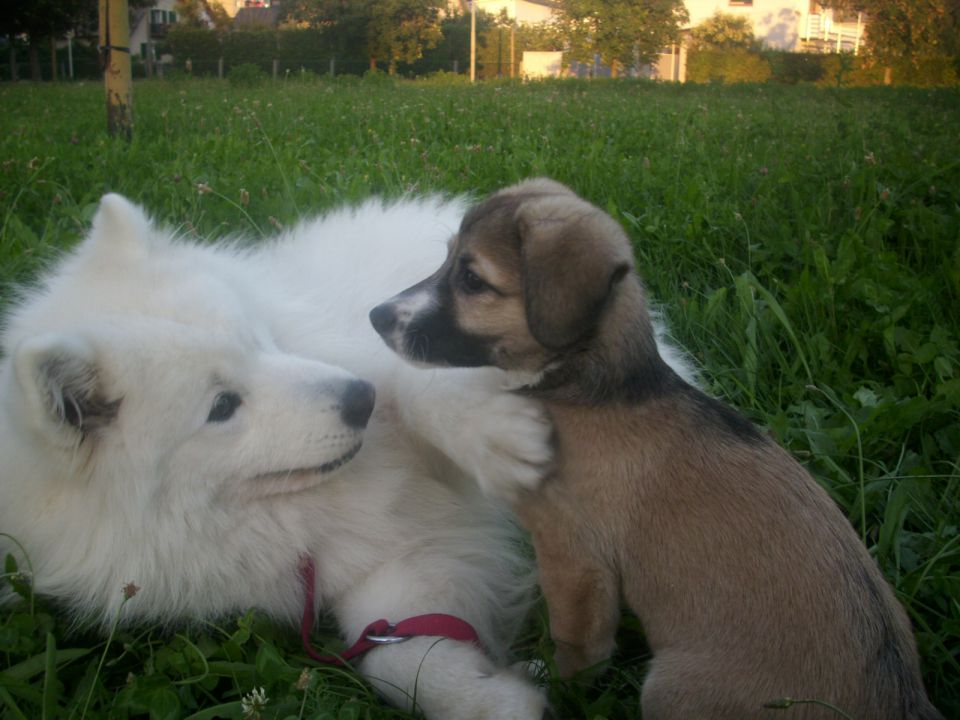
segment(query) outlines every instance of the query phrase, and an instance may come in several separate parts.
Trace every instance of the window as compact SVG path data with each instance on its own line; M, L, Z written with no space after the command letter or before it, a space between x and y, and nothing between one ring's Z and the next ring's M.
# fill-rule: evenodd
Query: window
M177 17L176 12L157 9L151 9L150 22L155 25L168 24L172 24L177 22Z

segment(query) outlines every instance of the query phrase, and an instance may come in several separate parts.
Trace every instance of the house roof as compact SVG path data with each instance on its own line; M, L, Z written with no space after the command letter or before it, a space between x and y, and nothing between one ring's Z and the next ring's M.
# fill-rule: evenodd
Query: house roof
M248 29L262 27L273 28L279 24L280 16L280 8L277 6L269 7L246 7L238 10L233 20L233 27L237 29Z

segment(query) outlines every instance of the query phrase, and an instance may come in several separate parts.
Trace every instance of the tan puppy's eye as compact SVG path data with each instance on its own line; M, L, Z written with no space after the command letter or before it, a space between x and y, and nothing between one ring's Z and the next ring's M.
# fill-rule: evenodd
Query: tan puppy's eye
M469 294L476 294L481 292L489 287L487 283L468 267L465 266L461 268L459 279L459 285L463 291Z

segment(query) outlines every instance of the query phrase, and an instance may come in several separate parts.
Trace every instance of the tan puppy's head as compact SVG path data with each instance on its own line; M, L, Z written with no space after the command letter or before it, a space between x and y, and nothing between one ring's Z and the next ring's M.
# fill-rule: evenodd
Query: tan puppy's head
M610 216L580 198L563 185L543 178L528 180L495 193L465 214L458 233L450 240L448 258L436 273L378 306L370 314L372 324L392 349L411 361L431 365L473 366L494 365L511 371L541 372L570 348L588 339L597 329L597 323L614 287L632 268L632 251L624 231Z

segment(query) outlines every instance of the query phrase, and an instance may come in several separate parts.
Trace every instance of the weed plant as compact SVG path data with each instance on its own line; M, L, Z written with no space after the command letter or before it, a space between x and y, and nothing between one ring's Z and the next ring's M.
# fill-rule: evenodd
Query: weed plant
M698 360L706 386L774 435L804 463L841 506L904 603L914 623L928 689L946 717L960 717L960 322L960 97L955 90L822 90L806 87L656 85L632 81L461 84L453 83L307 79L250 88L214 81L141 82L134 89L134 139L129 143L106 136L103 92L98 85L0 86L0 290L3 302L86 230L102 193L121 191L182 233L204 239L233 233L260 239L307 216L378 193L386 198L426 192L483 194L522 178L543 173L564 182L620 219L635 243L639 269L681 342ZM108 639L72 625L29 586L29 570L7 562L2 579L19 593L20 602L0 611L0 718L242 718L400 718L408 715L383 706L350 670L315 667L305 660L292 629L272 626L254 612L227 621L179 629L119 626ZM559 717L636 718L647 653L637 621L626 617L613 665L593 685L549 684ZM551 660L542 606L517 649L519 657ZM257 687L269 698L262 711L250 706Z

